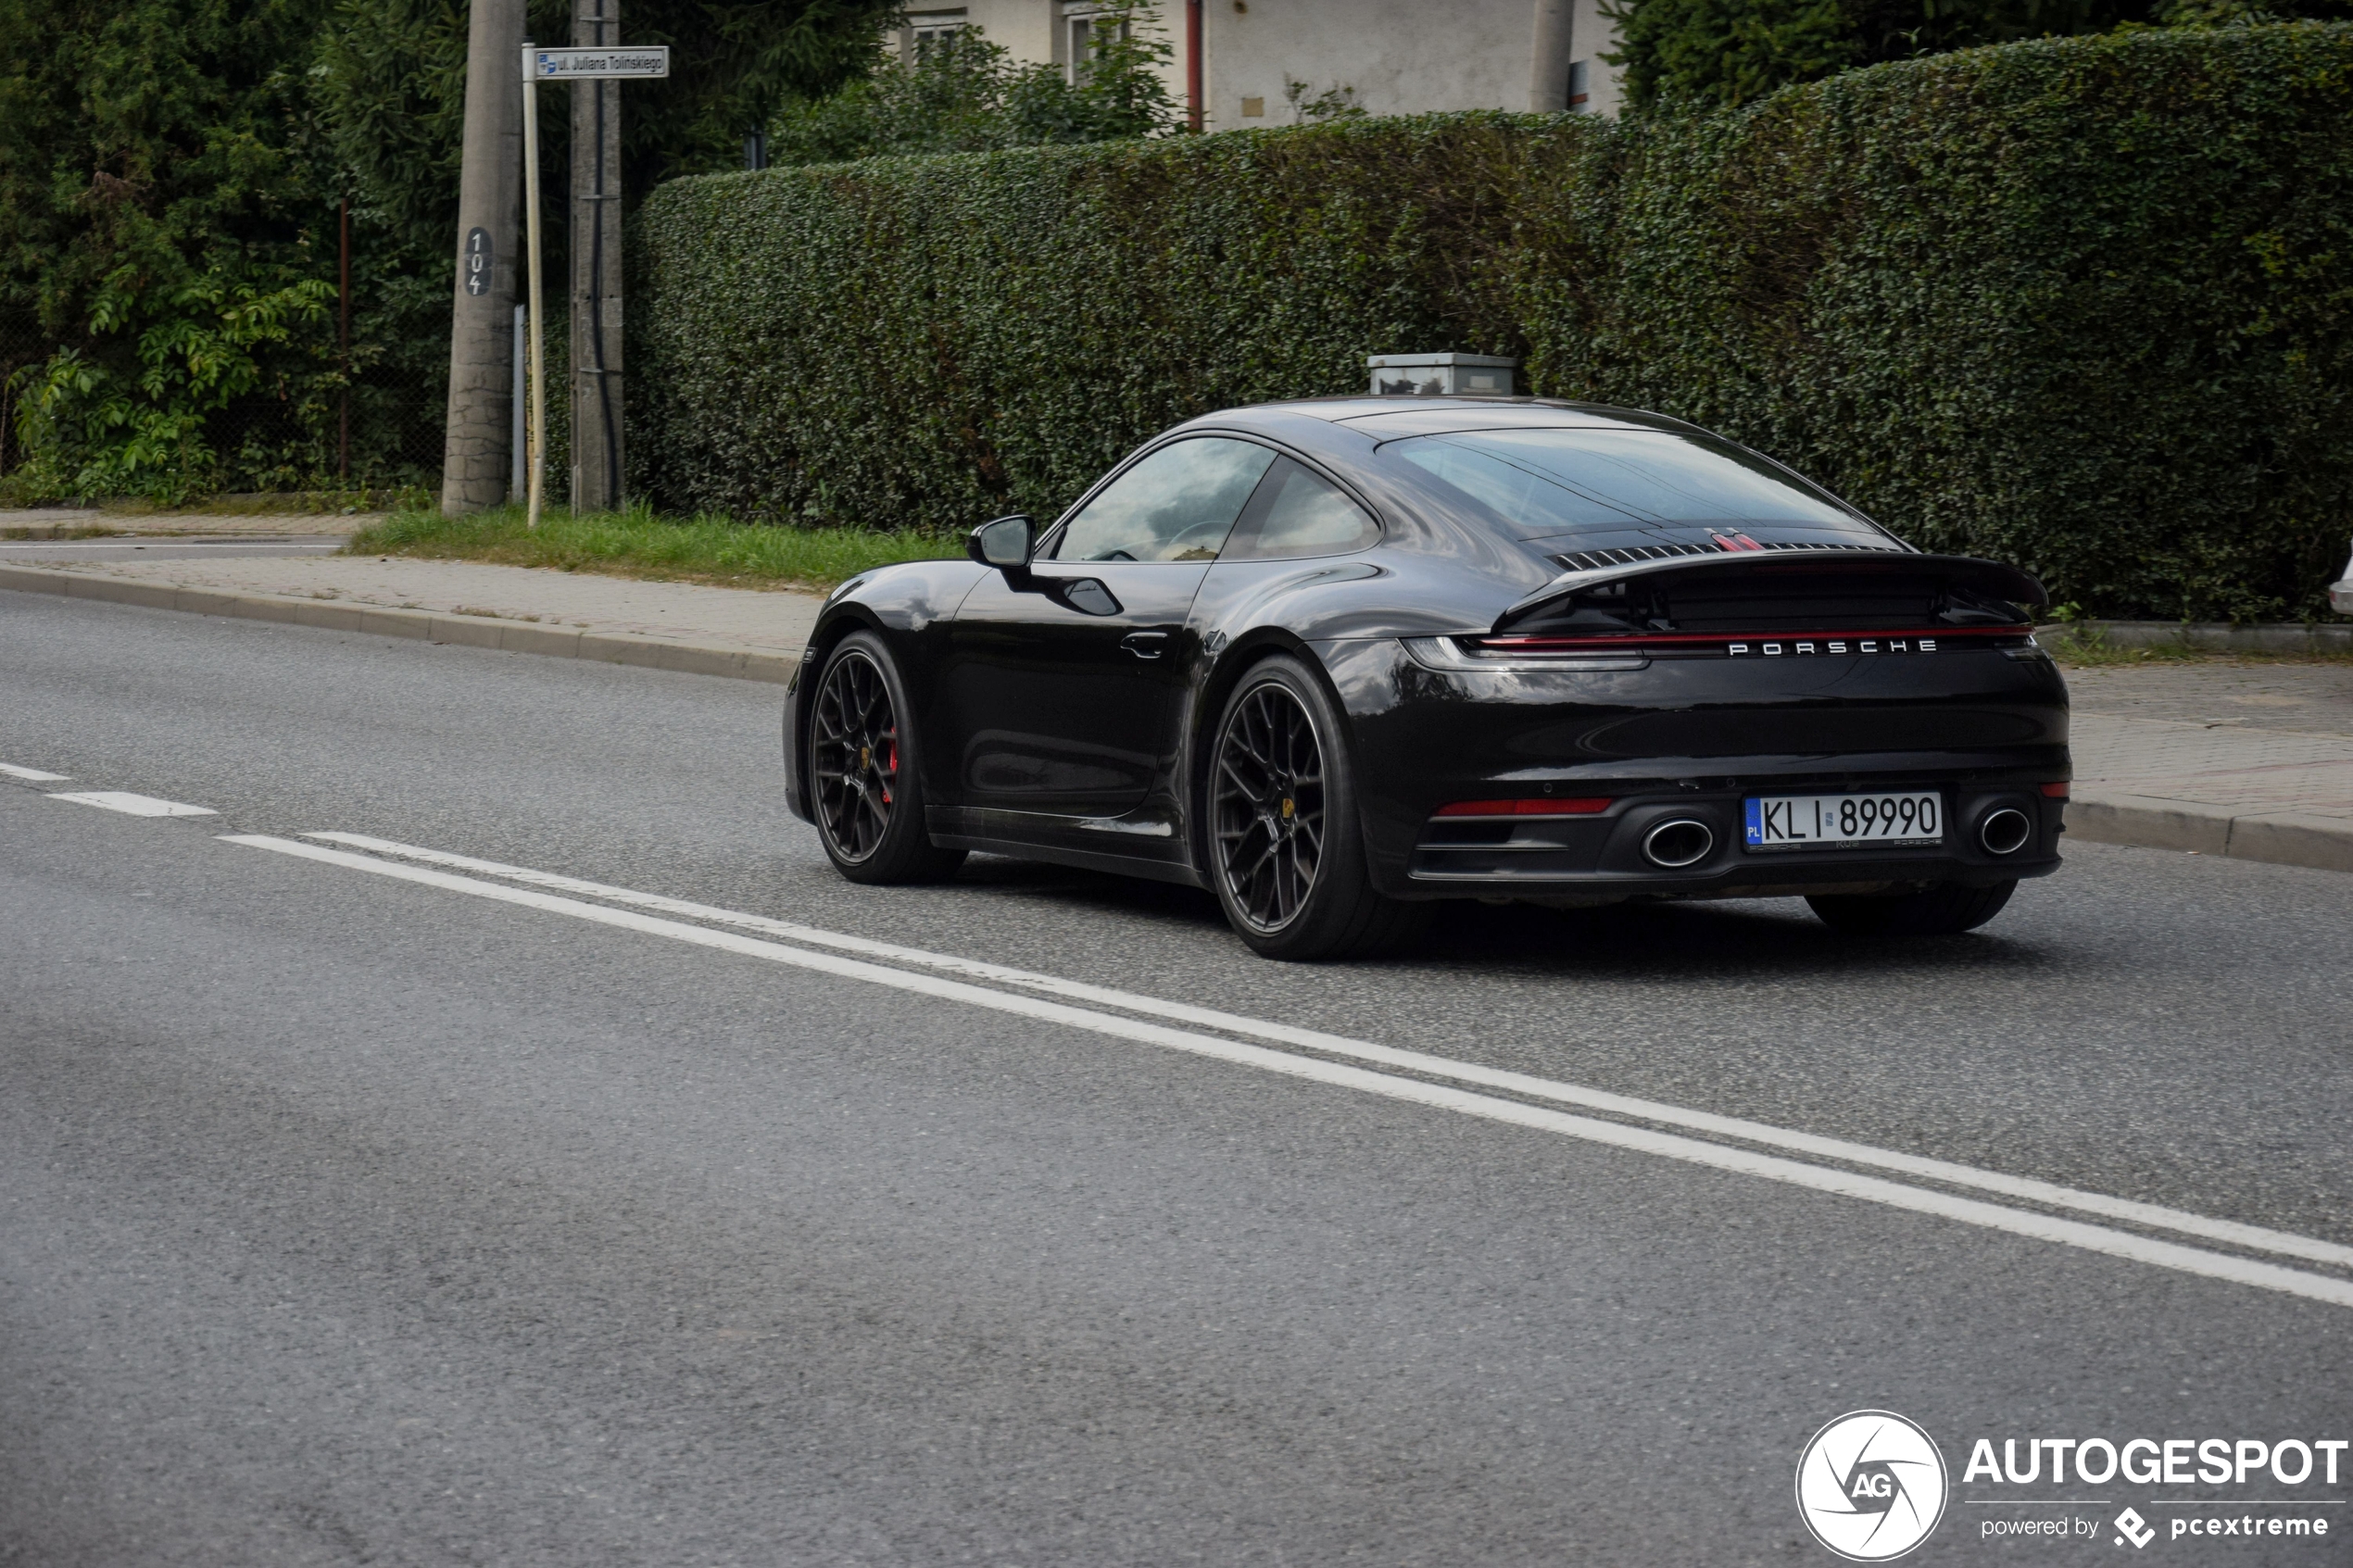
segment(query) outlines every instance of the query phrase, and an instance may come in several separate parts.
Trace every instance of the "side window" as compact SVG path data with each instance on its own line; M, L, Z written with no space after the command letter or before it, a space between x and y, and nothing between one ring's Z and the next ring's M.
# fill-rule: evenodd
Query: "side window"
M1311 558L1349 553L1376 544L1381 535L1378 523L1339 488L1289 458L1279 458L1260 486L1221 558L1231 560Z
M1066 561L1204 561L1215 558L1236 520L1275 457L1268 449L1244 441L1201 436L1175 443L1146 457L1090 500L1068 524L1055 558Z

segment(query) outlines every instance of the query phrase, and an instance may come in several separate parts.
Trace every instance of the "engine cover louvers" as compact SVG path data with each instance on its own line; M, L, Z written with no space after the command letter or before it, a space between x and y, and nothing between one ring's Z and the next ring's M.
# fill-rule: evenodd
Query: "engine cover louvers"
M1586 571L1645 561L1692 556L1705 556L1715 552L1705 546L1676 544L1565 553L1553 556L1552 559L1567 571Z

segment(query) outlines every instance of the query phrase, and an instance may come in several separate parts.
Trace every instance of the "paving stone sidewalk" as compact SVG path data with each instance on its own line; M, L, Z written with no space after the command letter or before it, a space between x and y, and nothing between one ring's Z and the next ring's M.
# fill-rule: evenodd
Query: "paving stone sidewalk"
M777 681L794 669L823 599L817 594L643 582L543 570L393 558L225 556L195 560L44 560L17 557L0 567L0 585L456 643ZM2353 664L2251 663L2218 659L2071 671L2076 780L2067 822L2078 838L2353 872Z

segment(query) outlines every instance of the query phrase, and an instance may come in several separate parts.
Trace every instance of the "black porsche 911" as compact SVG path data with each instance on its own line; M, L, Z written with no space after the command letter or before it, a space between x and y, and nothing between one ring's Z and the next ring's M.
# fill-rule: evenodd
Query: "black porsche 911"
M1310 960L1396 946L1444 898L1514 897L1568 907L1653 897L1802 897L1834 928L1894 935L1963 932L1994 917L2020 880L2055 871L2069 771L2067 693L2022 608L2046 602L2033 577L1986 560L1919 553L1778 462L1674 419L1618 408L1529 398L1352 397L1267 405L1208 415L1165 433L1115 468L1050 527L1005 517L974 530L967 560L904 563L861 573L828 598L787 699L784 738L791 800L845 877L870 884L940 879L975 850L1196 884L1213 891L1241 939L1265 956Z

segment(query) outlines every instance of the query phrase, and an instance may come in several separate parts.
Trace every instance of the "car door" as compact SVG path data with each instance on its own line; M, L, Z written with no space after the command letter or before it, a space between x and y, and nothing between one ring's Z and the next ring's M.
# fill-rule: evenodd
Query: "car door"
M1198 653L1186 622L1207 569L1275 455L1265 446L1225 437L1201 435L1169 443L1128 466L1042 543L1045 555L1024 571L990 574L963 600L951 625L941 713L953 753L962 805L990 819L965 829L984 836L1032 834L1061 838L1053 822L1013 818L1101 819L1144 815L1119 853L1181 857L1174 834L1154 834L1160 817L1175 821L1169 784L1185 692ZM1166 811L1145 809L1157 792Z

